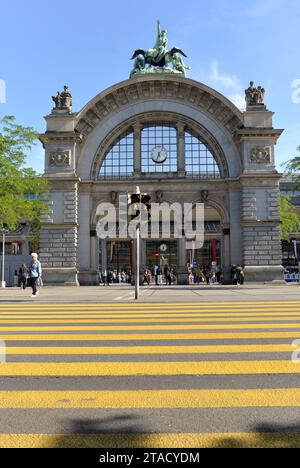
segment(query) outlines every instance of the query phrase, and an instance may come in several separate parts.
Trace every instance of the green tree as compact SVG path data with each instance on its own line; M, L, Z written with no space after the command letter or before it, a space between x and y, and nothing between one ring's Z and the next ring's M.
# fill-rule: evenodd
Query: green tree
M283 240L290 240L290 236L300 231L300 217L295 211L295 207L292 205L291 200L292 197L284 195L286 196L281 196L280 201L281 228L281 234Z
M289 175L295 175L295 188L299 188L300 184L300 155L298 155L293 158L283 165L286 167L286 168ZM300 145L297 149L298 152L300 152Z
M7 116L0 121L0 230L5 228L11 231L15 229L22 223L27 223L35 227L39 227L40 217L42 214L47 212L47 205L45 200L48 189L48 184L46 180L35 172L33 169L26 167L26 161L27 153L38 140L38 135L32 128L19 125L15 122L15 117Z

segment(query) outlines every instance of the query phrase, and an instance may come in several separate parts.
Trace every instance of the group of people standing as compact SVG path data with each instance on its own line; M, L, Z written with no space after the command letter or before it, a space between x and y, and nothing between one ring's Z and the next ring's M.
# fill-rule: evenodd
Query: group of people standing
M171 268L167 265L163 268L156 264L153 269L153 271L151 271L150 267L143 267L144 275L143 285L144 284L148 284L149 287L151 283L154 276L155 284L156 286L160 286L164 284L164 280L165 280L165 284L171 286L175 281L176 277L173 269Z
M42 269L41 264L36 253L31 254L31 263L29 267L24 264L20 267L18 277L19 281L19 285L24 291L28 287L32 287L32 297L34 298L39 294L38 287L42 285Z
M170 286L176 283L176 274L173 268L172 268L167 265L163 267L157 264L153 267L143 266L143 285L147 285L150 286L153 282L157 286L165 285ZM204 284L208 285L217 284L222 284L223 280L223 273L219 265L213 267L205 265L202 267L194 268L188 267L188 276L190 285ZM131 284L131 275L125 270L116 273L109 268L99 273L100 285L109 286L112 284ZM231 270L231 283L234 285L243 285L245 281L245 273L244 268L240 265L234 265Z
M206 284L208 285L217 283L221 283L222 279L222 272L220 266L217 266L214 270L211 266L204 265L203 268L197 267L199 268L193 269L195 268L188 268L189 282L190 285L197 284L201 285L202 284Z
M118 272L112 271L109 267L108 269L103 271L99 273L99 279L100 285L106 286L110 286L112 284L130 284L131 282L131 275L126 271L125 270Z

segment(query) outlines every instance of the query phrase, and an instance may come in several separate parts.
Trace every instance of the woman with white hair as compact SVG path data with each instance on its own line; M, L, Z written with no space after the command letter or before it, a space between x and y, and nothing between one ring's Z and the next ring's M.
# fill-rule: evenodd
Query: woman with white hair
M38 295L37 286L38 279L42 277L42 271L41 264L38 259L38 255L36 253L32 253L31 258L31 265L30 265L28 273L29 277L29 282L32 289L32 297L36 297Z

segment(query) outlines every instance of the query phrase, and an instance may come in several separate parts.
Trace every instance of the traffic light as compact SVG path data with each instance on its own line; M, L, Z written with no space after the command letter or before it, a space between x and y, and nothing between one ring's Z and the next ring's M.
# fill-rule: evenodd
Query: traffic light
M132 220L139 218L141 213L141 209L147 211L149 221L151 218L151 197L147 194L133 194L128 197L131 210L130 216Z
M148 195L148 194L144 194L141 196L142 206L147 210L148 216L148 220L152 219L151 218L151 196Z

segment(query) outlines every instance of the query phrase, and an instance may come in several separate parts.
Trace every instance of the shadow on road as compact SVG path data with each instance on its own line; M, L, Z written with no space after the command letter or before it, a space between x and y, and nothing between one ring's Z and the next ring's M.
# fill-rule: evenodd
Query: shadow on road
M83 448L116 449L147 448L153 449L164 448L170 448L158 443L154 444L151 435L139 417L124 414L120 416L109 417L100 420L78 419L70 421L66 421L68 428L67 435L59 436L53 441L52 448ZM217 436L214 443L212 434L212 442L204 448L276 448L300 448L300 423L292 426L277 426L265 424L257 426L252 433L248 434L234 436L230 434L226 437ZM198 447L185 447L196 449L203 448L203 444L201 444L201 435ZM171 449L181 449L174 444Z
M250 438L244 437L238 435L235 437L232 436L228 437L220 438L217 443L213 444L211 448L300 448L300 423L298 424L289 426L285 426L270 424L263 424L256 426L254 430L251 434Z
M61 436L57 436L56 440L51 444L52 448L111 448L138 448L149 447L149 434L145 432L142 421L136 416L125 414L117 416L109 417L102 419L78 419L65 422L68 428L67 435Z

